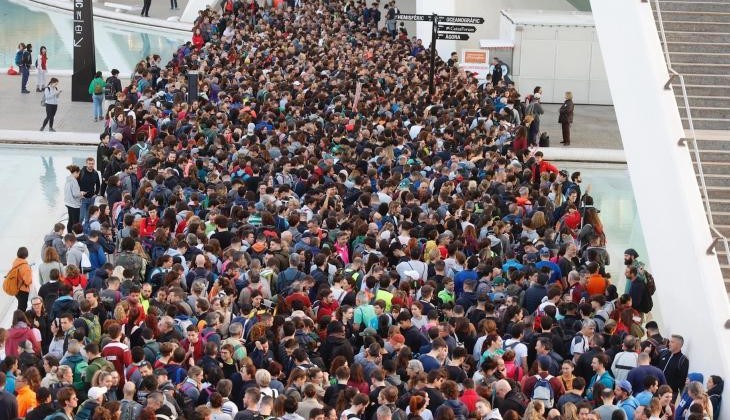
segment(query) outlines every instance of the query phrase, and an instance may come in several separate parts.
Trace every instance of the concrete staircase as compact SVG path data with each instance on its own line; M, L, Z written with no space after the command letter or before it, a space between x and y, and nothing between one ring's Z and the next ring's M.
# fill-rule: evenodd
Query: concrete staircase
M696 136L714 224L724 237L730 237L730 0L659 0L660 9L672 68L684 76L686 89ZM727 289L730 295L730 265L723 246L718 246L717 251ZM679 80L675 80L673 87L684 126L689 128ZM651 7L655 9L654 0L650 0ZM692 152L692 160L697 165L696 158Z

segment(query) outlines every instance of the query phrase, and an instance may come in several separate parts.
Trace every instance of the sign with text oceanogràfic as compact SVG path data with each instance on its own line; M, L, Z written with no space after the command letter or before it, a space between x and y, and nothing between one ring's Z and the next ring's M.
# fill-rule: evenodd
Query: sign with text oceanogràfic
M73 0L73 57L72 94L72 101L80 101L91 102L91 97L88 92L88 86L93 79L96 71L93 16L93 5L92 0Z

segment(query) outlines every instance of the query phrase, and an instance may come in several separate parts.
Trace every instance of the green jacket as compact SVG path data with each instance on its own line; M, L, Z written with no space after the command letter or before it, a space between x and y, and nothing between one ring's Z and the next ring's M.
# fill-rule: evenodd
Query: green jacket
M97 94L99 94L104 95L105 87L106 87L106 83L103 78L99 77L98 78L94 78L91 82L88 89L88 93L91 95L94 95L96 86L99 85L101 89L101 92Z
M94 375L97 371L101 370L105 370L110 372L114 370L114 367L111 362L102 357L98 357L89 362L86 372L85 378L85 382L90 385L92 381Z

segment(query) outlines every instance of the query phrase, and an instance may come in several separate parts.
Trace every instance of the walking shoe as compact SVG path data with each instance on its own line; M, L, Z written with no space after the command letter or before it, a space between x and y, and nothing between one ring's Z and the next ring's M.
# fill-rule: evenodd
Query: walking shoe
M52 132L56 132L56 130L52 128L49 128L49 131Z
M20 92L26 94L29 93L30 93L30 91L26 89L25 89Z
M42 92L42 91L38 86L36 89L36 92Z
M42 131L40 132L44 131L45 127L46 126L42 126L39 131Z
M97 122L98 120L95 116L94 118L94 122Z

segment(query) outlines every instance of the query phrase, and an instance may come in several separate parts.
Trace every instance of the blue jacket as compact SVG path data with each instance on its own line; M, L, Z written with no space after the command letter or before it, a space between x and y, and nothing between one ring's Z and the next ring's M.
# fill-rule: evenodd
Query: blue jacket
M693 399L688 393L686 389L682 393L680 402L677 405L675 409L675 414L674 416L675 420L679 420L684 419L684 412L689 409L689 407L693 401ZM689 382L696 381L704 384L704 378L702 373L692 372L688 374L687 378Z
M617 406L626 413L627 420L634 420L634 416L635 412L639 405L638 401L632 396L627 396L629 397L625 400L618 402Z

